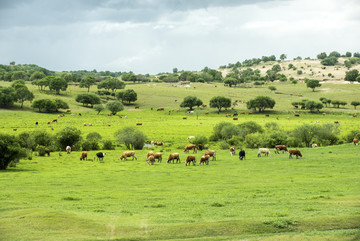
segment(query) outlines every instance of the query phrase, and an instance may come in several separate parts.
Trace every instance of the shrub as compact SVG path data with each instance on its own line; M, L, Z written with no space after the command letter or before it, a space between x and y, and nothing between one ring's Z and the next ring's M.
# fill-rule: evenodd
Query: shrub
M245 144L247 148L258 148L263 146L263 135L260 133L252 133L247 135L246 134L245 140Z
M287 145L288 139L288 133L284 132L286 131L276 130L278 131L270 132L269 134L265 135L264 140L263 142L264 146L269 147L273 147L276 145L282 144Z
M111 140L104 140L103 143L103 150L114 150L115 148L115 147L112 142Z
M65 150L66 146L70 146L77 145L81 142L81 131L73 127L67 127L63 129L58 133L57 134L57 141L59 146L61 150Z
M4 170L13 162L17 162L22 158L26 157L26 151L20 147L20 146L16 137L6 134L1 134L0 132L0 170Z
M119 130L115 133L115 137L120 144L125 144L126 148L131 150L134 149L140 150L143 149L144 143L145 145L146 136L139 130L134 129L136 128L130 127L124 127L123 129Z
M98 150L100 149L98 142L94 140L87 140L83 142L82 145L82 149L83 151Z
M205 145L208 143L208 140L205 136L201 135L197 135L195 138L190 141L193 144L199 145L200 144L204 146Z

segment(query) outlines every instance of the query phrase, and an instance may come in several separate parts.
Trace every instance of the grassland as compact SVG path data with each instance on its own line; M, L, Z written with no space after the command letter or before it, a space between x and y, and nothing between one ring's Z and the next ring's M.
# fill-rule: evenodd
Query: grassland
M216 84L192 84L190 88L166 83L127 85L138 93L138 101L118 114L128 118L109 117L106 111L98 116L94 111L75 102L74 96L87 90L71 86L60 97L68 103L75 116L67 114L54 124L46 125L48 121L57 118L57 114L35 113L26 102L23 110L16 108L0 111L0 132L13 134L29 131L46 130L54 135L67 125L80 129L83 135L96 131L106 139L114 139L113 133L124 126L135 126L147 135L148 140L164 141L165 145L137 151L138 161L120 161L119 157L125 146L117 146L115 150L107 152L104 163L79 160L81 152L72 152L69 156L63 152L52 152L50 157L41 157L34 155L32 160L23 160L16 166L0 172L0 240L205 240L360 240L360 181L359 148L349 143L334 146L311 149L301 148L304 159L289 159L286 154L257 158L256 150L246 149L247 157L245 161L230 156L228 150L220 150L217 143L210 143L210 148L217 150L217 161L213 161L207 166L185 166L183 162L186 156L182 151L183 146L188 143L187 136L202 134L209 137L214 126L221 121L240 123L252 120L263 126L269 122L277 122L283 129L290 130L304 123L332 123L339 120L342 137L353 129L360 129L359 120L351 116L360 112L349 105L344 108L324 108L325 116L292 108L291 102L303 99L316 100L322 97L347 101L359 100L360 89L358 84L339 84L325 83L313 92L303 84L275 83L270 84L276 86L278 94L270 92L267 86L247 88L231 88ZM234 107L238 112L245 111L246 115L239 115L238 122L224 116L224 112L234 112L230 109L219 114L214 109L200 108L190 115L186 114L186 109L179 109L179 104L186 95L195 95L207 105L212 96L223 95L236 100L246 101L259 95L268 95L276 100L275 109L265 113L249 115L244 103ZM145 159L146 153L149 149L163 152L165 157L174 151L181 154L182 164L157 163L153 166L147 166ZM57 96L44 92L29 84L37 98L57 98ZM150 109L165 106L163 113ZM89 158L94 159L95 151L90 151ZM134 105L140 105L140 110L134 110ZM92 123L94 126L84 126L83 123ZM203 153L196 153L198 161ZM142 122L143 126L136 126L136 122ZM10 85L1 81L0 86ZM294 117L295 112L300 114L299 118Z

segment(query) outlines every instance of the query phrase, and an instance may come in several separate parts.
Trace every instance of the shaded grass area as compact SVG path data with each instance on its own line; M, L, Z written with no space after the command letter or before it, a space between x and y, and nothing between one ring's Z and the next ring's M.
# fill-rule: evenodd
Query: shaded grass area
M289 159L285 153L261 158L256 157L256 150L247 150L247 160L241 161L235 156L231 157L227 151L218 151L218 160L211 162L209 166L184 166L185 154L180 151L182 164L173 164L157 163L153 166L148 166L145 161L146 151L137 151L138 161L119 161L121 150L110 151L103 162L79 161L80 152L73 152L69 155L58 156L55 152L49 157L35 157L30 161L23 161L16 167L0 172L0 239L9 240L47 240L107 240L111 239L128 240L190 239L207 240L251 239L284 240L323 239L336 240L337 236L344 240L350 240L359 236L354 230L360 229L360 185L358 157L359 149L351 144L336 146L302 150L304 159ZM89 152L89 156L93 156L96 152ZM198 158L203 154L199 153L195 156ZM170 153L165 151L165 157ZM337 230L332 233L328 230Z

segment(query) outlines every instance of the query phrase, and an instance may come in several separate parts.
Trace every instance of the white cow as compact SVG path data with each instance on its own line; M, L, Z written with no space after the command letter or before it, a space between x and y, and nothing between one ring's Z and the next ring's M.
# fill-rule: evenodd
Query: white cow
M258 151L258 155L256 156L261 157L261 154L265 154L267 156L271 156L270 150L267 148L259 148Z

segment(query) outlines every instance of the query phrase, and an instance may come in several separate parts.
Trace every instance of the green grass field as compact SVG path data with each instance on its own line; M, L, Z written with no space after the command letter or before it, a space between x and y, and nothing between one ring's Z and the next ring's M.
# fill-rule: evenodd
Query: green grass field
M116 150L108 151L103 163L79 160L81 152L73 152L69 154L53 152L50 157L33 156L33 160L22 160L16 166L0 172L0 240L211 240L360 240L360 183L359 147L349 143L340 145L312 149L301 148L304 159L289 159L287 153L258 158L254 149L246 149L247 159L240 162L237 156L231 157L227 150L220 150L217 143L210 143L210 148L217 150L217 161L211 161L209 166L184 166L186 155L181 150L188 143L187 136L205 135L209 137L217 123L224 121L239 123L252 120L263 126L269 122L277 122L284 130L291 130L302 124L340 122L341 136L345 136L350 130L360 129L359 120L351 115L360 113L348 104L354 100L359 100L360 88L355 84L324 84L314 92L306 88L305 84L272 83L280 94L271 93L267 86L256 88L230 88L217 84L193 84L189 88L162 83L127 85L138 93L138 101L120 113L123 117L107 116L108 110L100 114L75 102L75 95L87 91L71 85L60 97L70 104L70 108L76 115L67 114L56 123L46 124L59 115L33 112L26 102L23 109L0 110L0 132L15 134L23 132L46 130L54 135L63 128L70 126L80 129L84 137L91 132L98 132L106 139L115 140L114 133L125 126L134 126L144 132L149 140L163 141L164 147L153 147L154 151L162 151L165 158L172 152L180 152L182 164L157 163L153 166L147 166L145 159L148 149L137 151L138 161L120 161L119 157L126 147L117 145ZM249 115L244 103L234 107L238 112L245 111L246 115L239 115L238 122L224 116L234 110L228 110L218 114L215 109L206 108L200 109L189 115L178 106L186 95L195 95L207 105L212 96L221 95L246 101L259 95L268 95L276 100L275 110L266 111L271 117L265 117L265 113ZM346 108L324 108L325 116L294 109L290 102L305 99L318 101L320 97L348 101ZM56 98L57 96L38 91L35 86L29 85L37 98ZM90 151L89 158L94 159L96 151ZM156 111L156 107L165 107L165 111ZM140 110L134 110L134 105L140 105ZM196 154L198 161L203 152ZM142 122L143 126L136 126L136 122ZM10 83L0 82L1 87ZM294 117L294 113L300 113L300 117ZM83 126L90 122L94 126Z

